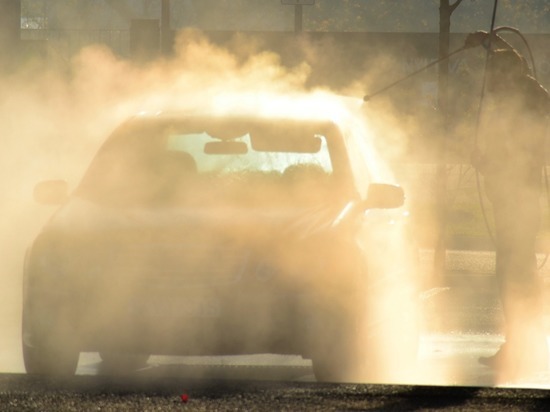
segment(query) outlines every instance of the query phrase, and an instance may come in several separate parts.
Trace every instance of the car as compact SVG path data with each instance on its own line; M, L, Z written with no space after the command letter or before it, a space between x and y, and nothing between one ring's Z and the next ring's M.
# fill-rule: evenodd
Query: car
M75 374L80 352L98 352L105 363L137 368L145 363L150 355L225 355L266 353L299 355L311 360L318 381L349 382L375 378L402 369L415 357L418 338L418 290L414 244L411 240L403 189L377 163L382 163L362 133L353 123L318 115L310 117L249 112L221 113L184 110L132 116L121 124L103 143L73 191L64 180L40 181L33 191L37 202L58 207L26 252L24 265L22 343L26 372L53 375Z

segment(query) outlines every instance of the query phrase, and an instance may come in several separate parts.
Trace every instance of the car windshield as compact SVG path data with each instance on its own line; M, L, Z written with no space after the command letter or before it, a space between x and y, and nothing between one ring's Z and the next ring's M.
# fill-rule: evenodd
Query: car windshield
M155 205L204 205L210 202L237 202L251 205L290 203L296 204L322 202L337 198L348 189L344 176L349 174L342 140L338 135L338 129L331 123L295 121L221 120L198 118L189 118L184 120L142 119L131 121L114 132L97 154L77 191L78 195L98 203L123 206Z

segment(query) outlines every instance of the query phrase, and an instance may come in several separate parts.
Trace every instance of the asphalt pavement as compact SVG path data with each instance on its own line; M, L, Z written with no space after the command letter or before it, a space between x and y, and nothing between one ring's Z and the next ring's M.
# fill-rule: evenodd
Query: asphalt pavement
M97 376L80 376L65 380L55 380L25 375L1 375L0 380L0 399L2 411L188 411L499 411L550 411L550 391L534 389L467 387L357 384L326 384L280 381L221 381L171 378L124 378Z

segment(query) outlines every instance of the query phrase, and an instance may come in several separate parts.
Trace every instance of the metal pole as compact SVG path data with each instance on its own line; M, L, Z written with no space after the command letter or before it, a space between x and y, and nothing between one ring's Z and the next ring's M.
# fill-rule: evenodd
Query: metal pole
M296 4L295 7L295 33L301 33L303 28L303 6L300 4Z
M440 285L445 268L447 242L446 241L447 211L448 213L447 198L447 137L444 132L448 129L449 114L448 111L448 85L449 65L447 59L441 59L449 54L451 16L452 12L449 0L440 0L440 9L439 52L440 61L438 69L438 104L440 112L440 129L442 133L436 143L438 154L436 185L436 212L437 230L436 243L434 247L434 272L432 281Z
M21 24L21 0L0 0L0 70L16 67L20 53L20 46L21 32L20 28Z
M164 55L168 55L171 49L170 38L170 0L162 0L161 7L161 25L160 29L161 33L161 53Z

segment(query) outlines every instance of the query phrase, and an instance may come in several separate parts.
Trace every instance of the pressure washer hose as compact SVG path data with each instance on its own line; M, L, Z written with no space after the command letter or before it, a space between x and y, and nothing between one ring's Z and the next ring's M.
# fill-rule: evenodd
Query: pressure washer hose
M481 89L480 98L476 120L474 139L474 148L477 149L479 137L480 123L485 95L486 82L488 69L488 65L494 29L496 18L496 14L498 6L498 0L495 0L492 15L490 30L488 40L488 44L486 48L486 56ZM475 169L477 191L481 210L484 222L492 243L495 245L495 241L493 233L490 226L483 200L479 170Z

